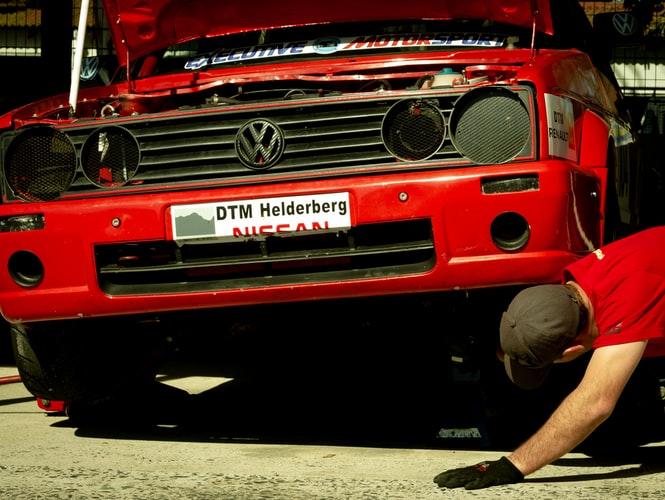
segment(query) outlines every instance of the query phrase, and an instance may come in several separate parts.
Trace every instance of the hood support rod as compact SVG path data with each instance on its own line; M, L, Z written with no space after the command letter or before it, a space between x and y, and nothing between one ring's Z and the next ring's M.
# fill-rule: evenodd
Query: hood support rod
M79 20L76 41L74 57L71 74L71 79L69 99L70 113L73 116L76 112L76 107L78 98L80 75L86 32L88 12L89 10L89 0L81 0Z

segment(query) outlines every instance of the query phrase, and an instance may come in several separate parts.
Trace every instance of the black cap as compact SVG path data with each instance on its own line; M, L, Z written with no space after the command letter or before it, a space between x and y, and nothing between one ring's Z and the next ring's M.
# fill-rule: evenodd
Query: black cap
M564 285L540 285L525 289L518 293L502 316L500 327L500 337L501 347L504 353L504 363L507 375L518 386L525 389L532 389L540 386L548 374L555 359L559 358L564 350L577 335L580 318L580 307L575 291Z

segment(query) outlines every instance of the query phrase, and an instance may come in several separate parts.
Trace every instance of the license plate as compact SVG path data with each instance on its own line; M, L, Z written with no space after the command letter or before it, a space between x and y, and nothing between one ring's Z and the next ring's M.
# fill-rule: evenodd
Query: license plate
M222 239L228 240L247 239L259 239L273 235L295 233L309 233L321 231L333 231L351 227L349 192L282 197L178 205L170 206L171 240L189 240Z

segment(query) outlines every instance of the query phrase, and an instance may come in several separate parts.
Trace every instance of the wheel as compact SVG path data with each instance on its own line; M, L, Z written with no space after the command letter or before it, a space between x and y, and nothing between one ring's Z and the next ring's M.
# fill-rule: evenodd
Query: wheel
M132 385L153 379L156 372L156 362L155 349L157 345L155 332L151 325L108 319L103 321L75 320L11 325L11 338L16 364L25 386L34 396L44 399L69 401L94 399L106 396Z

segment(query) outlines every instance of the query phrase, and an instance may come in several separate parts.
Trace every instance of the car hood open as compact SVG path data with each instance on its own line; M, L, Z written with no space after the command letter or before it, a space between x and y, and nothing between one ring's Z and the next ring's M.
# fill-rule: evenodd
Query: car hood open
M275 2L271 0L253 0L249 2L238 0L103 0L119 61L123 65L152 52L172 45L194 39L271 28L347 22L364 22L406 19L423 20L484 19L531 29L535 18L537 31L552 34L552 21L548 0L414 0L407 2L403 0L336 0L332 2L314 2L310 0L290 0L286 2Z

